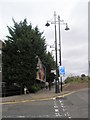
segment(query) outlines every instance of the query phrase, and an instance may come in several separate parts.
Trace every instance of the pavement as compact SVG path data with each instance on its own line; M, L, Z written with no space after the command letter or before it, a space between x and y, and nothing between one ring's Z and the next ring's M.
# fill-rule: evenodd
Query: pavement
M11 103L17 102L17 103L21 101L21 102L30 101L44 100L55 99L53 98L60 97L64 97L62 96L67 95L71 93L70 91L63 91L59 93L55 93L55 88L54 85L51 89L51 90L45 88L35 93L32 93L24 95L18 95L14 96L4 97L2 98L2 102L0 104L2 103L3 105L5 103L6 104L10 102L10 103L13 102Z

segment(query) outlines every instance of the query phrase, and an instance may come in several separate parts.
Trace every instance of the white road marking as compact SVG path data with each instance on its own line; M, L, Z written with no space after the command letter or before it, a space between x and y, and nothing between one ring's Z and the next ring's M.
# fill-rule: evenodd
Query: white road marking
M56 115L56 117L59 117L61 115Z
M59 115L59 113L54 113L57 115Z
M55 109L55 112L59 112L59 110L57 109Z
M25 116L17 116L20 118L25 118Z
M54 108L58 108L58 106L54 106Z
M55 113L56 116L63 116L58 113Z
M66 113L65 116L67 116Z
M63 108L65 106L60 106Z
M59 113L58 104L57 106L57 101L55 99L54 104L55 115L56 117L60 117L63 116Z
M62 109L64 106L64 105L60 99L59 101L61 104Z
M63 101L59 100L60 103L63 103L61 102Z
M56 98L53 98L54 101Z
M61 107L63 108L63 112L64 112L67 110L62 107L65 107L61 100L58 101L61 103ZM70 120L71 118L68 112L66 112L65 115L66 117L67 115Z
M71 117L67 117L70 119L71 119Z

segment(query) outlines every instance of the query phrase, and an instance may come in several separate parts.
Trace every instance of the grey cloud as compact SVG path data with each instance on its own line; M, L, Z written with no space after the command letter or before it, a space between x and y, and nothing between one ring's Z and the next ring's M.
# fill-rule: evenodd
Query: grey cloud
M59 14L62 19L65 18L65 21L68 22L70 29L70 31L64 31L65 26L61 25L61 35L62 59L63 66L64 64L66 68L66 73L67 75L71 73L79 74L83 73L87 73L87 65L88 51L87 53L88 45L88 22L87 24L88 18L88 11L87 1L89 0L78 0L73 2L69 0L70 1L66 2L66 0L61 1L55 0L57 1L52 0L48 1L48 0L43 1L39 0L30 0L24 1L26 0L20 1L16 0L12 2L11 0L6 0L8 1L2 0L4 1L0 2L0 18L2 21L1 23L0 21L1 27L1 29L5 29L2 31L7 31L6 25L10 25L11 26L13 25L12 21L12 17L14 17L14 18L17 22L24 19L25 18L27 18L28 22L31 22L33 26L34 26L38 25L39 29L44 32L47 44L51 44L50 45L54 44L55 40L54 33L54 25L51 25L49 28L45 27L45 22L46 24L47 20L52 20L53 16L53 12L56 11L58 15ZM59 41L58 38L58 24L57 27L57 41ZM64 3L70 3L68 4L68 5ZM4 34L6 33L7 36L7 32L4 33ZM55 55L55 51L53 54ZM48 50L51 51L51 49ZM3 23L3 27L2 25Z

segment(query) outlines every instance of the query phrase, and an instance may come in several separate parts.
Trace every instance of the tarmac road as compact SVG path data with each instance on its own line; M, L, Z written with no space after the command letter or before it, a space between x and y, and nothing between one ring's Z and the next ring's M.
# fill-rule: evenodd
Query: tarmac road
M51 99L46 99L46 100L44 99L39 101L35 101L21 102L13 104L14 103L8 104L3 104L2 107L2 114L3 118L25 118L23 117L28 118L71 118L69 119L74 118L88 118L88 89L86 88L87 89L83 89L78 91L71 94L69 94L63 97L58 97Z
M62 98L61 102L62 100L64 111L66 111L68 113L71 118L88 118L88 89L86 88L81 90L80 90L74 93L69 95L70 96L66 96L63 98Z

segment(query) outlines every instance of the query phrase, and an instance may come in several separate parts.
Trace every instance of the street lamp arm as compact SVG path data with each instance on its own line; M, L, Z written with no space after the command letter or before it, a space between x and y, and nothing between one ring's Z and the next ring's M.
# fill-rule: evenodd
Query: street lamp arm
M56 24L54 25L59 24L61 23L62 25L66 25L66 26L65 30L69 30L68 25L68 24L63 21L65 20L60 20L56 21L46 21L48 22L44 25L48 27L49 25L50 27L50 23L52 24Z

